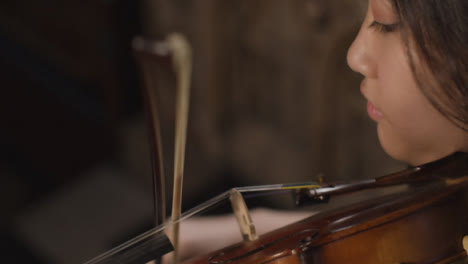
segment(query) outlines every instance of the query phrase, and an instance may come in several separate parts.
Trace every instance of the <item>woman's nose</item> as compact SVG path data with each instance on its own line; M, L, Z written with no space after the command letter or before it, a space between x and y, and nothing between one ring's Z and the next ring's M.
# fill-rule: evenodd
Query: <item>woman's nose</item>
M364 26L363 26L350 47L348 51L347 58L347 62L351 69L356 72L361 73L364 77L371 78L375 78L377 74L377 66L373 59L372 54L372 40L369 32L367 32L368 29Z

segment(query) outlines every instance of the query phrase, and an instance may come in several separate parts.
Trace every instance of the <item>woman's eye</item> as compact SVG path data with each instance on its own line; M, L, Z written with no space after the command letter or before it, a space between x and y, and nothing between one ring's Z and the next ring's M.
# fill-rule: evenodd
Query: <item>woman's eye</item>
M375 21L373 21L369 27L372 28L374 28L380 32L385 33L390 33L395 31L399 29L400 23L388 24L383 24L379 22Z

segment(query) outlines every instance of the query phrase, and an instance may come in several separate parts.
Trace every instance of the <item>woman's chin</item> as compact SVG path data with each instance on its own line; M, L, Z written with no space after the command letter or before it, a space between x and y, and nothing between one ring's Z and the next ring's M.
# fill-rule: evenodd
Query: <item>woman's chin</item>
M391 131L379 124L377 130L379 140L383 149L389 156L398 161L400 161L412 166L417 166L434 161L438 160L456 152L448 148L438 145L431 144L430 142L420 142L415 139L414 140L410 140L402 136L394 131Z
M398 137L394 131L389 131L389 129L384 127L380 124L378 124L377 129L378 137L380 144L383 149L389 156L398 161L414 166L421 165L420 157L410 152L410 143Z

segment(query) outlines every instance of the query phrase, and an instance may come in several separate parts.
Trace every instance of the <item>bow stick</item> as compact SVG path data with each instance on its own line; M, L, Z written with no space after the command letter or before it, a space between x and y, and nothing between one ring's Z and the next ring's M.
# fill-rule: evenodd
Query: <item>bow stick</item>
M188 117L190 90L190 79L192 68L192 54L190 46L186 39L181 34L173 34L168 36L167 43L173 54L172 59L174 70L176 73L177 93L176 98L176 113L175 136L174 169L174 178L173 195L172 214L171 219L174 223L172 234L173 244L175 249L174 254L174 263L178 263L179 226L178 220L181 215L182 185L183 181L184 163Z
M167 61L170 56L169 46L164 42L154 42L148 41L140 37L135 37L132 43L132 45L139 63L140 64L141 76L143 83L143 92L144 104L146 109L148 124L148 128L151 150L151 162L152 168L153 190L155 226L163 224L166 219L164 172L164 164L160 126L159 115L156 92L154 88L153 70L151 66L151 62L148 58L154 59L160 62Z
M192 68L192 53L190 45L186 39L180 34L175 33L168 36L165 42L160 43L150 42L140 38L135 39L133 45L135 50L155 56L159 59L170 56L172 60L172 66L176 76L176 83L177 87L176 96L176 115L174 153L174 180L173 195L172 214L171 218L173 225L171 236L174 248L174 263L178 263L179 224L177 221L181 215L181 206L185 151L189 104L190 90L190 80ZM161 224L165 219L164 193L163 184L164 186L162 150L158 115L154 91L150 88L152 85L148 64L142 63L144 79L146 84L145 94L147 99L146 103L150 117L153 150L153 154L156 161L153 160L153 177L155 195L155 204L158 204L159 212L155 210L156 221L157 225ZM155 177L154 175L159 173L159 177Z

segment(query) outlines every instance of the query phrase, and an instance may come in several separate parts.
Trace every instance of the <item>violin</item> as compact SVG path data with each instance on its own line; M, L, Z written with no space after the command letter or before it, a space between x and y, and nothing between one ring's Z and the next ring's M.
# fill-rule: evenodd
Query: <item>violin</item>
M300 198L313 200L323 196L357 192L370 188L379 188L400 185L408 185L404 190L374 199L357 202L338 209L324 212L266 234L253 241L242 242L183 263L195 264L260 263L278 264L357 263L365 264L388 263L468 263L466 252L463 245L464 239L468 232L468 154L456 154L440 161L379 178L371 182L365 181L360 184L342 185L316 189L303 189L299 191L310 197Z
M87 264L110 263L141 264L156 259L178 247L175 242L170 240L166 234L168 229L173 229L180 223L227 199L231 199L234 211L239 220L244 241L202 256L198 256L182 263L189 264L326 264L358 263L362 264L427 263L468 263L466 248L468 247L468 153L457 153L443 159L389 175L357 182L334 184L319 183L311 185L253 187L232 189L180 215L171 222L162 222L161 214L156 214L157 227L85 263ZM254 191L270 191L276 189L293 191L298 205L313 205L317 203L327 203L339 198L346 200L348 204L317 213L307 218L260 236L256 235L247 208L243 203L242 193ZM352 200L354 195L365 193L379 188L378 195L366 199ZM153 165L161 172L160 144L157 139L153 141L158 159ZM143 51L156 47L150 43L139 43ZM156 189L161 187L161 180L155 180ZM159 206L165 203L158 201Z
M468 159L467 153L458 153L441 160L393 174L369 180L335 185L324 184L320 187L294 189L298 203L306 203L329 202L339 196L346 198L358 193L378 188L384 194L373 198L350 202L345 206L322 212L300 221L262 235L184 262L184 264L267 264L314 264L357 263L364 264L389 263L412 264L435 263L439 264L460 263L468 263L466 249L468 245ZM172 244L165 235L164 231L172 225L165 224L147 232L132 240L86 263L88 264L109 263L142 264L161 256L173 250ZM227 197L230 192L226 192L183 214L179 222L184 221ZM396 190L384 191L397 187Z

